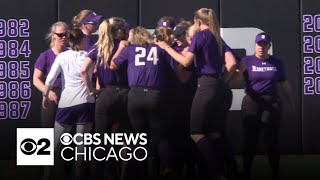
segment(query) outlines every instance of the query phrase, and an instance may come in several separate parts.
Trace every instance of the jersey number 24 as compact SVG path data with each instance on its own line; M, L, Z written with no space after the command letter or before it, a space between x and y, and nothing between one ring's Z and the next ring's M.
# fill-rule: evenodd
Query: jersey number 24
M134 51L138 53L135 56L135 66L141 66L145 65L145 56L146 58L146 61L152 61L153 63L153 65L157 65L158 59L159 61L157 49L156 47L151 47L151 48L147 56L147 58L146 56L146 52L147 52L146 48L142 47L136 47Z

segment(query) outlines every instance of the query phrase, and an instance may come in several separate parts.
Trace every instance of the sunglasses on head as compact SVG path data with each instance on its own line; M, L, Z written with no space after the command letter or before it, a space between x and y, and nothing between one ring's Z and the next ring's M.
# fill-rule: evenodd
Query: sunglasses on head
M61 37L66 37L67 35L67 33L53 33L56 34L58 37L63 38Z

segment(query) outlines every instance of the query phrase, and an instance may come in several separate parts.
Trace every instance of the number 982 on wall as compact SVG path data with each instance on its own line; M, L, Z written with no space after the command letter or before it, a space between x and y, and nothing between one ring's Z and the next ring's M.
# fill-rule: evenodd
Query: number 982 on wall
M7 21L3 19L0 19L0 38L6 37L6 36L11 38L14 37L29 37L29 28L30 24L28 19L8 19Z

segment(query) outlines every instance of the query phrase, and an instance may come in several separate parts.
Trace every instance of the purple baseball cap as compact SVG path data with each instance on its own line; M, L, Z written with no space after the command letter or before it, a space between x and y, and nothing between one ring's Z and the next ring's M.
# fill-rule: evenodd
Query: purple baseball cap
M159 21L157 25L157 27L163 27L161 26L167 27L171 29L174 29L175 25L173 22L167 21Z
M86 23L98 24L102 17L103 17L102 15L98 15L94 12L89 13L80 23L80 27L81 26Z
M271 36L268 34L264 32L259 34L258 34L255 39L255 42L258 43L263 41L267 42L271 42Z

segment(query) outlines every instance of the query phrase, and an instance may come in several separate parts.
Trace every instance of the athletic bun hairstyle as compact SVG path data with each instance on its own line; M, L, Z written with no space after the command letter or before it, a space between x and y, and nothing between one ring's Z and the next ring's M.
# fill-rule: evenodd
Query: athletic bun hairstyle
M69 33L69 35L70 45L73 50L79 50L79 46L85 35L83 33L80 29L72 29Z

